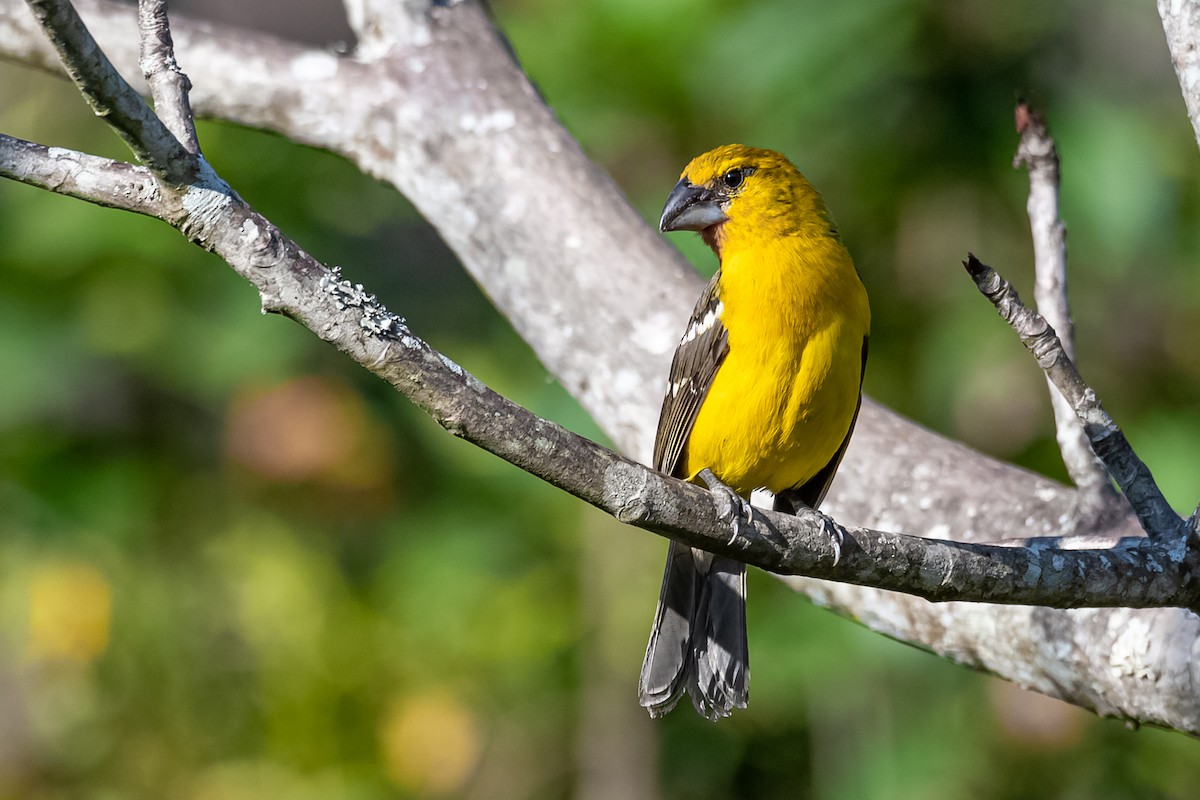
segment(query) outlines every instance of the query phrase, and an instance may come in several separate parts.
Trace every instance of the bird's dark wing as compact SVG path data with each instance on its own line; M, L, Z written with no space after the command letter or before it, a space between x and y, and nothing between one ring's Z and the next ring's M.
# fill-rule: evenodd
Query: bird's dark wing
M853 432L861 404L862 395L861 390L868 352L868 338L864 337L862 347L862 370L860 374L860 390L857 404L847 432L843 441L829 462L810 479L800 486L787 490L775 496L774 510L795 513L800 504L816 509L824 498L843 457Z
M720 271L718 270L708 284L695 307L687 328L675 352L670 371L669 382L660 414L654 450L654 467L662 472L677 477L689 477L676 474L682 467L687 440L715 375L728 351L728 333L721 320L722 305L719 291Z

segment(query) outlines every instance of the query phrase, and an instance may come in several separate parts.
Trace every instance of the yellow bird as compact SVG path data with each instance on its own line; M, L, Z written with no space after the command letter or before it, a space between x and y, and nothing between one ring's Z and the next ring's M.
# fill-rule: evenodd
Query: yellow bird
M860 405L870 320L867 293L818 192L784 156L769 150L727 144L691 161L667 200L660 223L661 231L696 230L719 258L720 268L703 291L673 358L654 448L654 467L669 475L706 485L729 502L736 535L751 492L762 487L775 494L774 509L793 513L801 506L818 507L846 450ZM656 718L670 711L686 690L699 713L713 721L747 705L749 665L745 615L745 564L672 542L639 684L639 702Z

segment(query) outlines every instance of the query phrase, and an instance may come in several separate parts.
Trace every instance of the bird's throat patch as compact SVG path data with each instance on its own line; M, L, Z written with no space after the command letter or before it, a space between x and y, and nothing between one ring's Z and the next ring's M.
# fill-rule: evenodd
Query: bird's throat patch
M713 251L720 260L722 249L726 239L725 226L728 222L721 222L703 229L700 232L702 239Z

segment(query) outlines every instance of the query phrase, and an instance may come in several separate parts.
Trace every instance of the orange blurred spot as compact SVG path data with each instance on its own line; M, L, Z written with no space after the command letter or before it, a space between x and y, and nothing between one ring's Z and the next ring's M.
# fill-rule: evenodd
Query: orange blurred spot
M29 592L30 652L37 659L63 659L86 663L91 662L104 651L108 643L111 613L111 587L104 575L91 565L80 563L59 563L38 567L31 576Z
M373 426L359 397L344 387L319 377L304 377L268 388L250 391L236 399L228 415L225 449L234 461L267 479L295 483L315 481L343 488L373 488L391 480L390 458L385 439Z
M453 697L439 692L404 698L397 698L391 702L381 721L379 734L382 757L388 774L397 786L420 795L453 793L463 788L478 764L481 748L479 725L474 714Z
M1007 735L1028 745L1039 749L1060 750L1074 747L1082 737L1086 727L1094 717L1080 708L1036 692L1024 689L1011 683L997 679L990 683L990 699L1001 728Z

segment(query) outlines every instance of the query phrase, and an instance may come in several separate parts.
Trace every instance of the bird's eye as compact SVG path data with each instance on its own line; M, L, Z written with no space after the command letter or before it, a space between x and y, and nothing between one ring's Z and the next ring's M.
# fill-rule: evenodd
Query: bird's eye
M736 189L741 185L744 179L744 173L742 169L734 169L727 171L721 178L726 187L730 189Z

